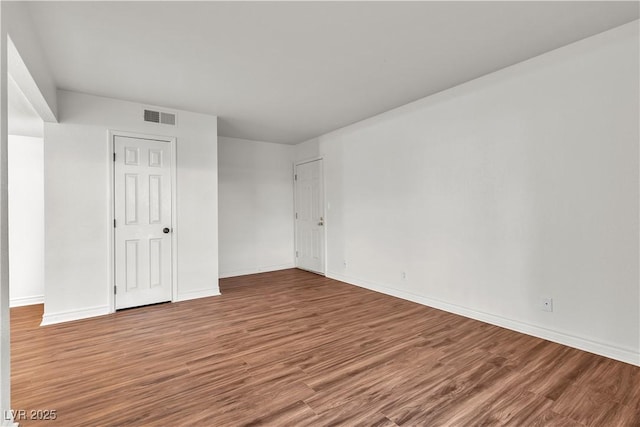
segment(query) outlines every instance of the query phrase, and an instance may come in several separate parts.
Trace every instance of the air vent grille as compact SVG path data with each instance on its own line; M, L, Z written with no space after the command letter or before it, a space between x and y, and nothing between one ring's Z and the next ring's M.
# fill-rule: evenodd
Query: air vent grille
M154 110L144 109L144 121L149 122L169 125L176 126L176 114L172 113L156 111Z
M156 123L160 123L160 113L161 112L144 109L144 121Z
M160 112L160 123L170 125L175 125L176 123L176 115L171 113Z

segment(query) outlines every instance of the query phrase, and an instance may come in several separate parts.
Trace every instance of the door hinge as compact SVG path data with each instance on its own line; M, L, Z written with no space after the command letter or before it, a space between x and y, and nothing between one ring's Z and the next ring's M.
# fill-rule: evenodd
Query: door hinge
M114 285L114 295L118 294L117 293L117 287L118 286Z
M295 215L295 219L298 219L298 214L296 211Z
M116 159L116 154L114 151L113 156L113 160L115 163Z
M296 257L298 257L298 251L296 251Z
M114 228L116 228L116 218L115 220L114 218L113 223Z
M294 180L297 181L297 174L294 175Z

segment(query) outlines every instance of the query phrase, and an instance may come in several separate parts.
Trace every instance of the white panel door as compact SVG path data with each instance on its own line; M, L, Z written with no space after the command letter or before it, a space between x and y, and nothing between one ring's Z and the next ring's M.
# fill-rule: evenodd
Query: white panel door
M324 274L324 221L324 200L322 166L322 159L297 165L295 171L295 202L296 207L295 220L296 242L296 264L298 268Z
M171 233L172 229L171 208L171 151L169 142L118 136L114 137L115 164L114 168L115 228L115 308L119 309L168 301L172 299L171 267L172 245Z

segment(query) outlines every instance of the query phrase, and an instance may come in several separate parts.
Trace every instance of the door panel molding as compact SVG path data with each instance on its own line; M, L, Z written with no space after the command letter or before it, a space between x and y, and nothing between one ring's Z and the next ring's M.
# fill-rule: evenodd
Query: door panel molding
M114 295L116 262L115 257L115 237L116 230L113 225L115 218L115 164L113 157L115 141L115 137L124 137L165 142L169 143L171 156L170 166L171 170L171 215L172 219L171 244L171 279L172 283L171 296L171 302L176 301L178 293L178 280L177 267L178 255L177 244L179 232L177 210L177 164L176 160L177 146L177 138L168 136L145 134L127 131L109 130L107 137L107 158L109 175L107 192L109 196L107 221L110 229L108 241L108 285L106 290L109 303L109 313L116 312Z

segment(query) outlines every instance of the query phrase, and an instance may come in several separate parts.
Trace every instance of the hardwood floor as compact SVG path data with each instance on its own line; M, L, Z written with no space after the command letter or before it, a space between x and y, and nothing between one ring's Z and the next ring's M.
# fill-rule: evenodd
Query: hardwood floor
M640 426L640 368L300 271L284 271L220 280L223 296L133 309L92 319L39 328L43 306L12 308L12 405L15 410L56 410L56 421L20 420L20 426L237 426L242 425L315 426L343 425L348 426Z

